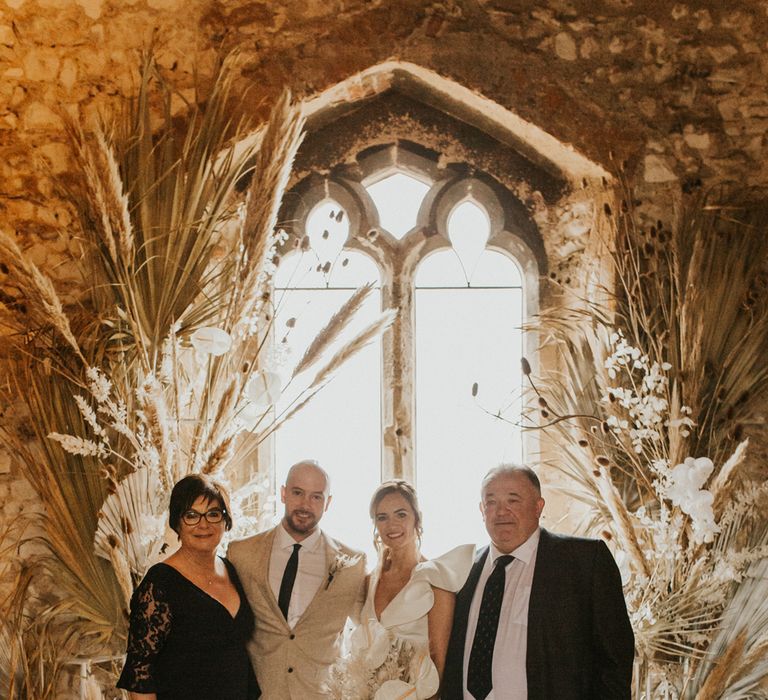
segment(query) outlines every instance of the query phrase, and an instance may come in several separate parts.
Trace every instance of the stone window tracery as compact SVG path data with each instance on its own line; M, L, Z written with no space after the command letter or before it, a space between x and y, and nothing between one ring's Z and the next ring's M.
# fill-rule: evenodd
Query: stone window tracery
M307 176L292 189L283 218L294 241L309 237L311 251L296 249L282 258L275 281L277 307L275 343L301 349L301 333L314 333L359 285L370 281L376 288L364 312L370 320L380 308L398 308L398 318L380 342L368 348L299 414L278 431L271 449L276 486L282 483L286 467L300 458L316 458L332 470L336 503L358 503L357 514L350 507L329 509L324 525L354 546L369 546L370 528L365 503L380 479L403 477L416 484L431 524L424 546L431 555L457 541L469 541L483 529L472 498L446 508L446 493L475 489L483 472L500 461L520 461L528 448L520 430L493 415L501 409L514 416L522 408L520 358L535 351L535 340L520 329L538 307L538 266L527 242L513 228L503 198L512 196L488 176L459 165L443 165L400 142L370 149L359 156L353 174L348 167Z

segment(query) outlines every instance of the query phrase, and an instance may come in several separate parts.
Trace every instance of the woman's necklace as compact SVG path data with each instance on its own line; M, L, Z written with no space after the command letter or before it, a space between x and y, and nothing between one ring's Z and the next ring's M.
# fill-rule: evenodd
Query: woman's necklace
M213 585L214 578L216 577L215 564L215 559L214 562L214 568L213 572L204 569L183 549L181 549L181 553L190 566L190 567L194 572L196 576L206 581L206 587L209 587Z

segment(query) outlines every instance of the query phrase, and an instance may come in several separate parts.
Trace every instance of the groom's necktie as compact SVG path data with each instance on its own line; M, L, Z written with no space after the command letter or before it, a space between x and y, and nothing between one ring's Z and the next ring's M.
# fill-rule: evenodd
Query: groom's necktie
M299 550L302 545L297 543L293 545L293 551L287 562L280 585L278 600L278 606L287 621L289 607L293 588L298 568L298 564Z
M504 555L497 558L493 569L484 586L478 619L469 660L467 676L467 690L478 700L484 700L490 692L493 686L492 679L492 664L495 640L498 627L501 608L505 585L505 567L515 558L510 555Z

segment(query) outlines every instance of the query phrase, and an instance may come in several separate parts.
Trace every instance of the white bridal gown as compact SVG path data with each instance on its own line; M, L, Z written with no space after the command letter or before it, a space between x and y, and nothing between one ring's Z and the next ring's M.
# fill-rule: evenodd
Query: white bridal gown
M350 652L353 657L362 657L370 670L383 666L395 643L403 642L413 649L410 666L410 682L390 679L381 684L374 696L374 700L395 700L406 697L410 700L421 700L432 697L438 690L439 682L437 670L429 655L427 615L435 603L432 586L456 593L465 583L474 560L475 545L462 545L435 559L417 564L409 580L377 618L374 605L374 597L380 573L379 569L372 573L365 602L360 617L360 624L353 633L350 642Z

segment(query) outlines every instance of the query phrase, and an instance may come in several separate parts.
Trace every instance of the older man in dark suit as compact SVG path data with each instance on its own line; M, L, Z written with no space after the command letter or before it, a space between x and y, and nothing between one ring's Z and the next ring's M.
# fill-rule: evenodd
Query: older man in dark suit
M464 586L457 596L453 628L448 654L441 698L445 700L630 700L634 641L625 605L619 571L606 545L602 541L556 535L538 526L544 504L539 481L532 468L506 464L489 471L482 483L480 508L492 544L481 550Z

